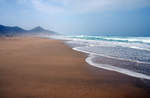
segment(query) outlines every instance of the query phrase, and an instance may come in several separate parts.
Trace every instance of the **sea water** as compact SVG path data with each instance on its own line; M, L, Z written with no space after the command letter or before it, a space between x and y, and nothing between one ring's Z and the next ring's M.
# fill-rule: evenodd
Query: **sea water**
M55 36L55 38L65 40L68 45L72 47L73 50L79 51L85 53L86 53L89 55L86 59L86 62L93 66L100 68L117 72L125 74L133 77L150 80L150 37L120 37L100 36L89 36L81 35L79 36Z

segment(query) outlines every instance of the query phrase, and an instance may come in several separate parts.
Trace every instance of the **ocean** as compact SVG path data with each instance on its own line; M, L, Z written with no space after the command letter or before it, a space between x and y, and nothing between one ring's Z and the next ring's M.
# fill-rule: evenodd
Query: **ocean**
M95 67L101 68L107 70L113 71L128 75L134 77L142 79L150 80L150 37L120 37L100 36L92 36L80 35L78 36L53 36L52 38L63 40L65 40L65 43L69 45L73 50L81 52L88 54L88 56L85 61L89 64Z

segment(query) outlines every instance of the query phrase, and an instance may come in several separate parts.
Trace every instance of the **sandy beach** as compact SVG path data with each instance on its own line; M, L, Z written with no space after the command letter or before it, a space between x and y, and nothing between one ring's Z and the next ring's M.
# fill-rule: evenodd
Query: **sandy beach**
M88 65L85 61L86 55L73 50L69 47L62 41L47 39L42 38L22 37L14 37L10 38L0 38L0 98L150 98L150 88L140 79L133 78L116 72L113 72L93 67L94 66Z

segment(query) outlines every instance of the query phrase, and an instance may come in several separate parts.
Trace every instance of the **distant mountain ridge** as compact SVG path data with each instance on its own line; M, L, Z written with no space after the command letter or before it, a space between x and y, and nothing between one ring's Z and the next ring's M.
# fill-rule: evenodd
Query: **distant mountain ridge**
M29 34L33 35L37 34L35 35L42 34L57 34L57 33L53 31L47 30L39 26L34 28L30 30L26 30L21 28L22 27L14 26L8 26L0 25L0 36L8 36L23 35L31 35Z

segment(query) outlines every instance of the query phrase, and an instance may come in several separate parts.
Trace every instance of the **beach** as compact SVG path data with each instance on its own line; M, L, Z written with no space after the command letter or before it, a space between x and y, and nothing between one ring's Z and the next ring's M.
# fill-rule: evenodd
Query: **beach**
M62 41L43 38L33 37L8 37L4 38L0 38L0 98L150 98L150 87L144 83L142 79L134 78L123 74L94 67L86 63L85 59L88 55L73 50L69 47Z

